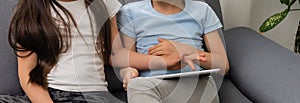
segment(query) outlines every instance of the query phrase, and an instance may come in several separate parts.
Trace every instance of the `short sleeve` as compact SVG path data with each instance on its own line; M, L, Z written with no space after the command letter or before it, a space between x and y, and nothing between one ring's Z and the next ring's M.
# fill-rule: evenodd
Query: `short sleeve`
M118 0L103 0L103 2L104 2L106 6L110 17L111 17L115 16L117 12L118 12L122 5Z
M213 31L218 29L222 27L222 25L219 19L216 14L209 5L205 6L207 7L206 10L206 15L205 17L203 27L204 25L204 34L206 34Z
M133 38L136 38L137 37L135 31L134 27L134 23L132 22L134 22L133 17L129 8L128 6L127 8L126 4L123 8L121 8L117 16L118 28L119 28L121 33Z

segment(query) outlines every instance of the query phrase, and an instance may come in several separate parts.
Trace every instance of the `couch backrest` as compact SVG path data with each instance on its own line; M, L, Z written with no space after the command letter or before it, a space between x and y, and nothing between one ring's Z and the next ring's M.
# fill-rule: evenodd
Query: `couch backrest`
M1 94L12 95L19 95L23 94L22 90L20 87L18 79L17 66L17 59L13 51L10 47L8 43L8 31L9 23L12 13L13 7L17 2L17 0L0 0L0 11L1 15L0 20L0 96Z

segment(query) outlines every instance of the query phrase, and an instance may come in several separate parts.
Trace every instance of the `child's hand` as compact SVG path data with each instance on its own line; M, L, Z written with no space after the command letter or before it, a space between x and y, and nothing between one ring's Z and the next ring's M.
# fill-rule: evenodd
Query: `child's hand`
M195 48L191 46L185 44L179 43L171 40L161 39L163 38L158 38L158 40L159 44L153 46L148 49L148 54L151 55L155 55L159 56L164 55L168 55L176 53L180 54L184 54L189 55L197 53L198 50Z
M126 91L127 90L127 86L128 84L131 80L131 79L135 78L139 76L139 74L137 70L137 69L129 67L128 68L124 68L125 70L125 74L123 78L123 87L125 90Z
M195 48L191 46L173 41L159 38L159 40L158 38L159 44L156 45L150 48L149 47L148 54L151 55L161 56L166 60L166 64L167 63L178 60L179 62L180 60L183 61L190 66L191 66L192 70L195 70L194 63L195 62L199 63L200 62L206 62L207 60L204 53L198 53L198 50ZM179 67L178 66L177 65L175 69ZM179 65L180 69L181 67ZM176 64L175 62L174 64Z
M164 55L170 55L175 54L179 56L178 53L179 53L178 51L180 50L176 50L179 48L177 46L173 44L173 41L159 38L158 39L159 44L153 46L148 49L148 54L151 55L161 56Z
M183 61L191 67L192 71L196 70L195 69L194 64L194 62L199 63L199 60L201 62L205 62L208 60L205 58L205 54L195 54L187 55L181 54L182 61Z
M181 69L180 62L181 59L179 53L178 54L177 49L173 44L171 40L167 40L159 38L158 40L159 44L156 45L149 48L148 50L148 54L150 55L161 56L164 60L168 69L170 70L174 70Z

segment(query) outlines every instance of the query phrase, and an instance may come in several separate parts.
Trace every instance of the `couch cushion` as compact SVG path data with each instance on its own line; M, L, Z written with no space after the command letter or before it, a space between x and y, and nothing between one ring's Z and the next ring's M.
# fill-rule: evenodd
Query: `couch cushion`
M219 98L221 102L222 103L253 103L239 91L229 79L224 79L222 85L219 90Z

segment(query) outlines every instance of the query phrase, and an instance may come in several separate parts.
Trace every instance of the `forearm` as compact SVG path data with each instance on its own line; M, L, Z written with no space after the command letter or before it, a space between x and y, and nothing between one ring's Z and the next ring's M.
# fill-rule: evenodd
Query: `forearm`
M130 51L130 50L124 48L124 49L119 51L119 52L114 54L112 57L112 66L120 68L131 67L136 68L139 70L149 70L149 69L153 70L162 69L166 69L168 66L165 60L159 56L155 56L151 55L141 54L134 51ZM174 64L169 64L169 66L172 65Z
M205 66L207 66L207 68L220 68L221 70L220 74L225 74L229 69L229 63L227 57L226 51L221 39L217 30L211 32L206 34L203 36L205 44L209 53L207 58L209 59L207 64L202 64Z
M22 88L32 103L53 103L53 102L48 92L48 90L46 90L40 86L35 84L29 83L21 83Z
M205 54L205 56L207 60L206 62L200 62L200 66L206 69L219 68L221 69L222 73L223 74L224 74L228 71L229 65L227 61L227 57L224 56L217 53L212 53L206 52L199 50L198 49L198 54Z
M29 75L33 68L36 66L38 60L37 56L38 57L36 53L33 53L27 57L24 58L18 57L18 73L20 84L22 88L31 101L31 102L36 103L53 103L48 92L48 90L45 90L43 87L36 84L34 84L30 82L29 81L30 76ZM16 52L19 53L17 54L22 56L27 55L31 52L29 51L26 52Z
M48 92L48 90L44 89L42 86L29 82L29 75L30 71L26 71L29 69L25 68L27 66L20 68L19 71L19 78L21 86L24 91L31 101L31 102L36 103L53 103ZM23 63L18 63L21 64Z
M167 66L165 62L161 57L157 56L148 55L142 54L132 51L129 54L129 60L128 58L130 66L130 67L137 68L139 70L153 70L162 69L166 69Z

